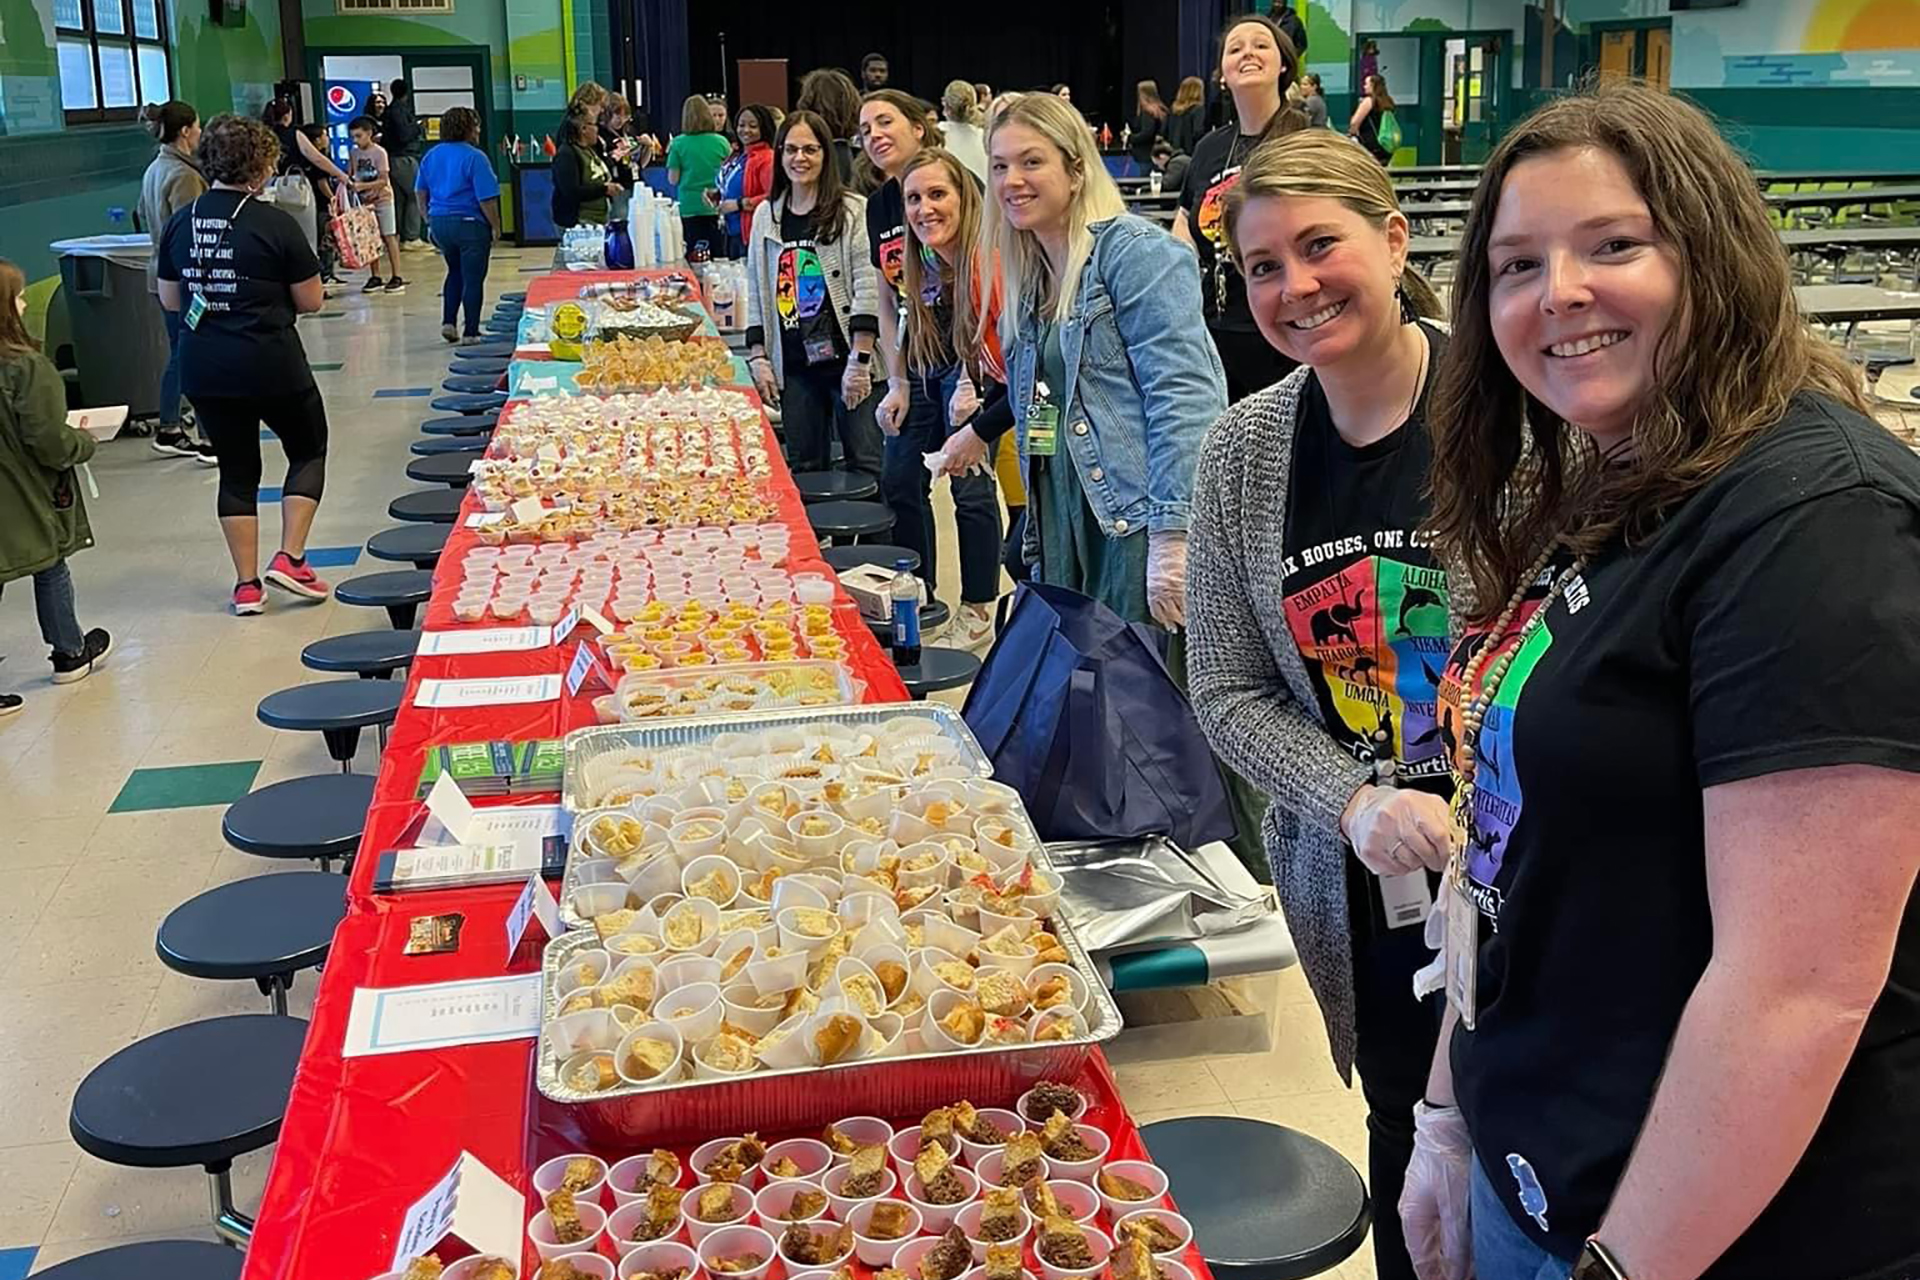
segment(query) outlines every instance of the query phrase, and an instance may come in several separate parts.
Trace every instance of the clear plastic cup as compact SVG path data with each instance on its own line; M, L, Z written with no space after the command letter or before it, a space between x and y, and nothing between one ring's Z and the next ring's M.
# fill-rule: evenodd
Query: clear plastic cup
M452 606L455 620L466 623L480 622L485 616L491 599L486 595L476 596L462 595L455 598Z

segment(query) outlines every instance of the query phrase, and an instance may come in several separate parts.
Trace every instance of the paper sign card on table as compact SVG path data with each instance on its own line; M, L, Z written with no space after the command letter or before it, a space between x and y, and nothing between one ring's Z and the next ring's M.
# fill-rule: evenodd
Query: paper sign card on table
M452 831L435 817L429 817L416 842L416 847L437 847L457 844L480 845L499 845L524 841L538 845L549 837L568 835L571 827L570 817L560 805L499 805L472 809L465 839L455 837Z
M453 631L425 631L415 654L419 656L434 656L523 651L544 647L550 643L550 630L543 626L477 628Z
M545 516L545 508L539 497L526 497L517 500L510 505L509 511L516 522L522 525L532 525L537 523Z
M537 973L390 988L361 988L354 991L342 1051L344 1057L371 1056L535 1037L539 1030L541 976Z
M413 703L419 707L448 708L520 704L555 700L560 696L562 678L558 673L537 676L495 679L422 679Z
M563 930L557 900L541 875L536 873L531 876L506 921L507 951L509 957L516 952L530 920L537 917L550 940L559 937Z
M464 523L469 527L486 527L503 523L507 517L507 512L476 512L468 514Z
M469 843L474 838L473 823L475 810L450 773L443 772L436 780L426 799L426 805L430 815L452 838L453 843Z
M590 676L601 685L609 689L614 687L611 679L601 666L593 646L584 644L579 647L565 677L565 687L569 696L577 695Z
M451 1236L480 1254L519 1259L523 1196L473 1154L463 1151L451 1169L426 1195L412 1205L403 1222L390 1270L402 1272L413 1259L427 1253Z

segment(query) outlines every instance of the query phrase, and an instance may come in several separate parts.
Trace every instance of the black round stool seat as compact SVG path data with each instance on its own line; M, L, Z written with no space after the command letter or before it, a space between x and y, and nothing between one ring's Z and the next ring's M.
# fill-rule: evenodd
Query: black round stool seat
M496 411L456 415L426 420L421 423L421 431L428 436L471 436L491 432L497 423L499 415Z
M455 393L442 396L429 401L430 408L439 412L475 415L498 409L505 404L507 397L504 392Z
M893 570L900 558L911 561L910 569L917 570L921 561L918 553L907 548L888 544L870 543L823 548L821 556L837 573L860 566L875 566Z
M490 430L467 434L425 437L409 442L409 452L416 457L432 457L450 453L472 453L476 451L483 453L490 440Z
M842 500L861 500L870 498L878 492L878 482L866 473L835 470L794 473L793 478L804 503L811 504Z
M353 632L329 637L312 642L301 651L302 664L315 670L361 675L384 675L400 668L409 666L416 652L421 633L417 628Z
M497 391L499 386L499 377L495 375L452 375L443 380L441 385L443 390L455 393L489 393Z
M508 358L494 358L475 360L465 360L457 357L450 363L449 372L456 375L483 376L489 375L498 376L506 373L510 362Z
M366 547L370 557L381 560L413 563L417 568L426 568L436 563L452 530L452 525L409 523L384 530L370 538Z
M221 831L228 844L241 851L265 857L330 859L349 857L358 846L373 795L375 778L371 775L323 774L278 782L249 793L225 810Z
M461 489L440 488L408 492L390 502L388 513L393 519L414 522L452 524L457 520L464 493Z
M257 716L263 723L278 729L320 731L392 724L405 688L396 682L349 680L326 680L290 687L268 695L258 703Z
M924 601L920 608L920 620L922 636L931 635L949 622L950 610L945 603L937 599ZM892 636L891 623L863 617L870 630L883 647L890 645Z
M455 349L455 355L465 357L500 358L513 356L516 342L510 337L505 339L491 338L475 343L461 345Z
M409 462L405 470L408 478L424 483L441 483L456 489L464 489L471 483L471 464L485 456L484 447L465 451L446 453L432 457L420 458Z
M263 875L224 884L206 891L175 908L163 921L156 936L156 953L169 968L192 977L216 980L263 979L317 966L325 961L334 932L345 915L344 885L341 876L311 871Z
M224 1165L240 1155L265 1147L277 1137L308 1026L306 1020L262 1014L242 1014L187 1023L134 1042L95 1067L78 1086L71 1105L69 1127L76 1144L96 1158L124 1166L154 1168Z
M500 302L516 302L524 305L527 298L527 292L523 290L503 292L500 296Z
M239 1280L245 1259L244 1252L226 1245L200 1240L167 1240L142 1242L110 1248L68 1260L34 1274L48 1280L122 1280L130 1275L146 1280Z
M897 670L910 695L916 700L923 699L928 693L960 687L974 679L982 667L980 658L966 650L948 647L923 645L919 664L897 666Z
M359 606L385 608L395 630L411 629L417 618L418 608L431 596L432 572L421 568L378 572L349 579L336 587L335 598L342 603Z
M815 534L822 537L845 538L883 535L892 529L895 520L890 509L877 502L836 500L815 503L807 506L806 514Z
M1354 1166L1330 1146L1297 1131L1262 1121L1233 1117L1188 1117L1151 1123L1140 1130L1151 1160L1168 1175L1171 1195L1193 1227L1195 1243L1215 1275L1236 1280L1301 1280L1326 1273L1359 1248L1372 1220L1366 1186Z

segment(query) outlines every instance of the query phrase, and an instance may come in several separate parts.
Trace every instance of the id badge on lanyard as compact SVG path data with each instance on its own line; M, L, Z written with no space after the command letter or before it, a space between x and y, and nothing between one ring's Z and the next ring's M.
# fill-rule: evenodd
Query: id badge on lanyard
M189 330L195 330L207 312L209 305L200 286L190 290L187 305L182 314L182 323ZM193 237L193 258L200 277L200 285L204 285L206 269L199 242L197 228L197 211L198 197L189 212L189 227ZM224 246L236 223L239 214L251 197L250 193L243 197L227 220L214 246L216 259L219 251Z
M1028 455L1032 457L1047 458L1055 456L1057 451L1059 408L1052 400L1050 391L1043 379L1035 383L1035 396L1028 409L1026 435Z
M182 322L188 330L195 330L208 309L205 297L196 290L191 293L182 316Z
M1459 1024L1470 1030L1475 1029L1477 1014L1477 968L1479 937L1479 908L1467 891L1467 874L1463 852L1456 852L1447 867L1442 888L1446 903L1444 954L1446 998L1458 1016Z

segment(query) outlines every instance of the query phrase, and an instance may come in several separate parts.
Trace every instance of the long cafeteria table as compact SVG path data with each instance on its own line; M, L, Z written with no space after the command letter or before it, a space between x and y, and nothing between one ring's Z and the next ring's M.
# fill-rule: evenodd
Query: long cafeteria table
M556 647L516 652L416 657L408 674L405 698L379 765L373 800L347 888L347 909L316 991L308 1034L242 1274L244 1280L366 1280L388 1271L406 1212L467 1151L524 1193L539 1161L559 1152L590 1149L565 1107L545 1101L533 1086L534 1040L521 1039L371 1056L343 1056L348 1017L356 990L526 974L539 968L538 935L510 954L504 928L524 884L380 894L372 886L379 853L412 843L425 814L416 789L427 750L448 743L553 737L595 722L591 685L553 702L454 709L425 709L415 703L422 679L522 676L566 671L579 640ZM866 683L865 701L906 703L906 691L892 663L843 592L834 611L853 675ZM1097 1049L1078 1083L1093 1104L1088 1119L1110 1133L1114 1158L1145 1158L1144 1147ZM466 551L479 543L465 520L479 509L470 490L437 568L423 626L428 633L468 629L453 618L451 601ZM818 547L797 490L763 413L772 473L768 486L791 533L792 562L819 562ZM404 955L413 919L450 912L464 916L456 952ZM577 295L582 284L655 272L545 275L527 285L529 308ZM556 793L522 795L507 803L556 803ZM1198 1280L1212 1279L1192 1249L1185 1260ZM521 1275L530 1275L538 1259L525 1247ZM501 418L510 424L518 401L508 401Z

